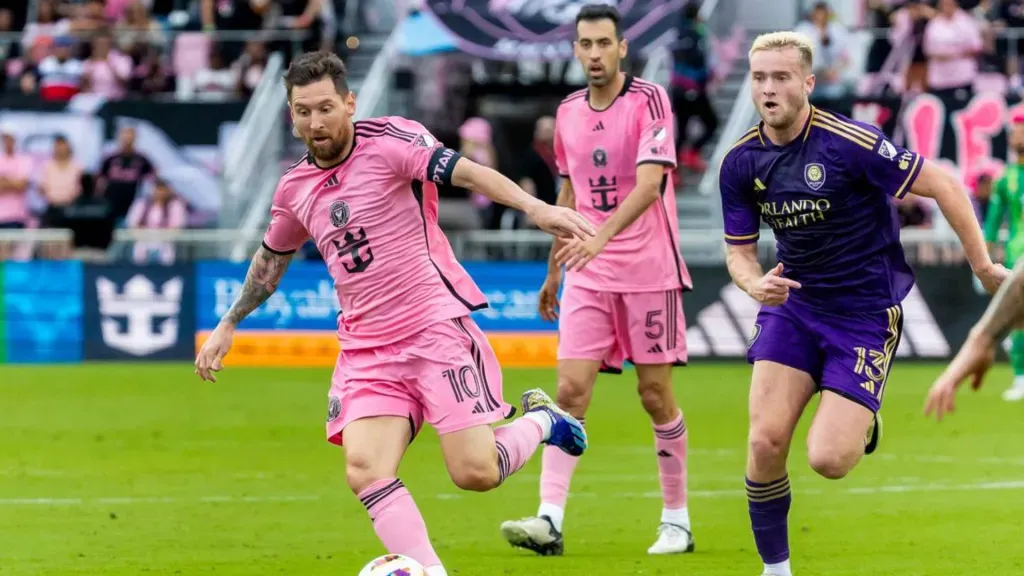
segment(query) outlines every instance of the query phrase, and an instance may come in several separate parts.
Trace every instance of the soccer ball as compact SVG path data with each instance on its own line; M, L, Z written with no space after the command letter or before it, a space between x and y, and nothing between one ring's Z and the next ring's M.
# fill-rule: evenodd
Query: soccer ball
M424 576L425 572L423 567L419 563L412 559L402 555L396 554L388 554L373 560L362 569L358 576Z

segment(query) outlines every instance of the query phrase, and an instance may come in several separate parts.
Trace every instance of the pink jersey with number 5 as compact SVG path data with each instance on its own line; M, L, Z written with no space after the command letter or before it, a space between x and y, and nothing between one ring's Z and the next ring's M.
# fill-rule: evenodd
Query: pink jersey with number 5
M437 221L438 200L436 183L449 183L459 153L443 146L420 123L399 117L385 117L356 122L351 153L337 166L322 170L307 153L281 177L271 208L271 220L262 245L274 253L292 253L311 237L325 260L334 283L342 311L338 322L339 340L345 349L369 348L400 341L440 321L461 317L488 305L485 297L456 259Z
M598 291L621 292L645 292L692 288L690 277L678 249L678 223L672 170L676 164L674 117L669 99L663 87L627 75L622 91L608 108L598 112L591 107L587 88L572 94L559 105L556 119L555 142L556 161L561 176L570 178L575 194L577 211L598 227L603 224L624 201L636 185L636 170L640 164L651 163L664 166L660 197L632 224L623 230L607 244L603 251L582 270L567 272L566 283Z

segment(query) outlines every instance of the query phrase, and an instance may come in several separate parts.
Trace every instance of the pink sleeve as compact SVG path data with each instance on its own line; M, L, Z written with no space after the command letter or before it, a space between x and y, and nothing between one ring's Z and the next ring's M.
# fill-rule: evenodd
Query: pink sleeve
M386 126L383 136L376 137L378 149L399 176L407 180L430 181L439 184L449 185L455 164L460 157L460 153L446 147L420 123L400 117L392 117L371 120L366 123L370 131L376 126Z
M932 19L926 26L922 46L924 54L929 57L940 56L953 56L958 54L961 49L959 46L942 41L942 39L936 37L936 29L947 24L937 19Z
M140 198L133 202L126 217L126 221L129 226L133 228L139 228L143 217L143 212L146 202Z
M971 52L978 52L982 50L984 46L980 25L973 17L967 16L964 19L964 25L966 36L964 39L967 50Z
M656 86L653 94L646 99L643 109L639 135L639 144L637 156L637 165L648 163L654 163L673 168L676 166L676 156L674 130L674 118L670 102L664 87Z
M185 227L187 219L187 210L184 202L179 199L171 200L168 210L168 227L173 228L180 229Z
M282 181L275 192L271 212L271 219L263 240L263 247L272 252L279 254L292 254L308 239L308 233L302 224L295 216L292 211L285 206L282 201L284 194L284 184Z
M554 135L554 151L556 164L559 174L562 178L568 178L569 174L564 147L560 134L560 123L556 115L556 123Z

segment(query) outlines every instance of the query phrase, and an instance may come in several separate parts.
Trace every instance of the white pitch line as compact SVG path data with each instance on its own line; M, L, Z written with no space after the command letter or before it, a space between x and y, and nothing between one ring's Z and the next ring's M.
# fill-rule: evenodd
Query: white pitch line
M319 501L324 497L319 495L271 495L267 496L211 496L191 498L173 497L109 497L85 498L0 498L0 506L72 506L114 504L128 505L135 504L185 504L208 503L271 503ZM1024 479L1005 480L960 484L901 484L846 488L838 490L825 490L817 488L799 489L794 491L796 495L844 494L855 495L871 495L893 493L1024 490ZM660 491L642 492L615 492L607 493L585 492L569 493L572 498L584 498L661 499L662 495ZM745 492L741 490L689 490L689 496L698 498L745 497ZM440 500L458 500L469 496L458 493L440 493L433 496Z

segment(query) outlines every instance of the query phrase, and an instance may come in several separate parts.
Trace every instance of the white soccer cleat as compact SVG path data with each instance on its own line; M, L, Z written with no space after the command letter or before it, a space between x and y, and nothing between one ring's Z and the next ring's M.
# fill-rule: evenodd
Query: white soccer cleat
M555 529L553 523L545 516L503 522L500 527L501 533L508 543L515 547L526 549L543 556L561 556L563 552L563 541L562 534Z
M648 549L648 553L652 555L662 555L688 553L693 552L695 548L695 544L692 534L685 528L673 524L663 523L658 527L658 540Z
M1003 400L1009 402L1016 402L1024 400L1024 386L1014 384L1014 385L1004 391L1002 395Z

